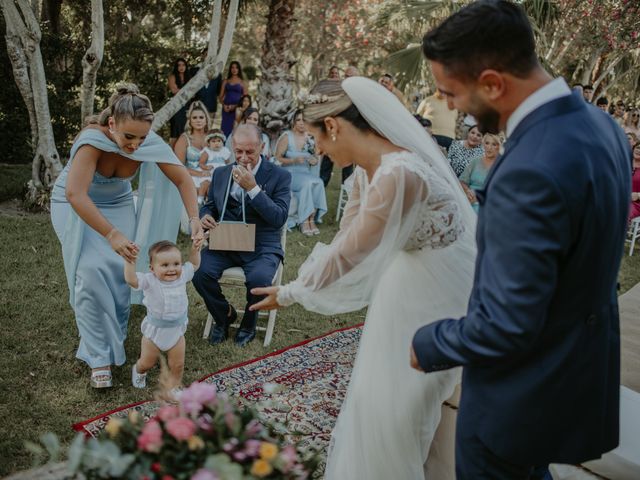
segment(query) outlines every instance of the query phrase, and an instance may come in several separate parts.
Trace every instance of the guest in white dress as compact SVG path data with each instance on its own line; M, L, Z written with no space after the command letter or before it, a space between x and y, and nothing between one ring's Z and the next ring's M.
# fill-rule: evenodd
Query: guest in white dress
M181 383L184 367L185 345L184 335L188 321L188 301L186 285L193 277L200 264L200 252L201 242L193 242L188 261L183 265L180 251L174 242L160 241L149 247L150 273L135 272L135 262L125 262L124 274L126 282L135 290L143 290L143 303L148 310L141 326L142 336L140 357L132 368L132 385L137 388L146 388L146 373L156 364L162 352L167 352L168 364L172 379L172 386L177 388Z

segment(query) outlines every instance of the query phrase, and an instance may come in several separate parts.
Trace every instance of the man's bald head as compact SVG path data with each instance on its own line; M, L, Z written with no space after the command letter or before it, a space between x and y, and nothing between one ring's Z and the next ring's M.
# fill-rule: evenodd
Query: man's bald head
M235 144L236 140L241 138L244 140L252 140L257 143L262 143L261 130L256 126L252 124L238 124L233 132L232 140Z
M240 124L234 129L232 136L233 149L237 164L249 169L253 169L260 159L260 155L263 147L262 136L261 130L253 124Z

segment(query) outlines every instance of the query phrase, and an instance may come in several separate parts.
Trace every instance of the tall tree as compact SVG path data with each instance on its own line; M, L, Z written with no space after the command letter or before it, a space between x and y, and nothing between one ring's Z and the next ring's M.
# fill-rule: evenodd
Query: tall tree
M87 117L91 116L93 112L97 73L103 58L104 46L104 17L102 0L91 0L91 44L82 59L83 73L83 82L81 92L81 121L84 123Z
M266 130L273 136L278 135L282 129L286 127L288 119L293 112L295 105L293 92L294 80L291 74L291 68L295 62L291 49L291 41L294 24L294 12L297 0L271 0L267 20L265 39L262 49L261 71L262 75L258 96L258 101L261 108L262 123Z
M43 190L49 188L62 169L60 158L55 145L48 102L46 80L40 47L41 31L31 6L27 0L1 0L0 4L5 18L7 47L17 85L29 112L32 136L32 143L35 153L32 165L32 179L29 185L28 195L33 203Z

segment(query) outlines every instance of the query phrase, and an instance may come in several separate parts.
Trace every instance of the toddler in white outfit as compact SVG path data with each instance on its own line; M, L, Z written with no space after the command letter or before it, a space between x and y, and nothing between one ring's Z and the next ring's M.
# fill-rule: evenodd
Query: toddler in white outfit
M132 367L132 385L137 388L144 388L146 384L146 374L157 362L162 352L167 352L168 364L174 388L181 384L184 366L185 346L184 334L187 327L188 301L186 285L193 277L200 264L200 242L193 242L188 260L183 266L180 249L171 241L160 241L149 247L150 273L135 272L135 263L125 262L125 280L135 290L143 290L143 303L147 309L147 314L141 325L142 337L140 357Z
M200 168L212 172L215 167L226 165L229 161L231 154L230 150L224 146L225 138L224 134L221 131L215 130L208 134L205 138L207 146L203 150L203 154L200 159Z

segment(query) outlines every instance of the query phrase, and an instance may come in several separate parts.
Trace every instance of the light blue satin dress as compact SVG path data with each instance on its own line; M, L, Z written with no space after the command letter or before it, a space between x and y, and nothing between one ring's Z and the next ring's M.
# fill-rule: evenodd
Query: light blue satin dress
M316 210L314 221L320 223L322 216L327 212L327 206L325 190L323 182L319 177L320 161L312 166L308 163L308 159L313 155L307 150L307 143L302 150L297 150L294 136L291 131L287 131L286 134L288 138L288 146L284 156L286 158L294 158L301 157L305 158L305 162L301 164L285 165L281 165L292 175L291 188L292 195L296 200L297 206L297 210L289 215L287 225L289 229L293 228L302 223Z
M164 239L176 241L178 225L173 219L178 218L182 204L177 188L167 179L156 164L163 163L182 165L169 146L155 132L150 132L141 147L131 155L124 152L98 129L86 129L79 135L71 149L70 160L56 181L52 191L51 204L51 218L54 229L61 243L66 276L70 294L70 304L74 311L81 340L76 356L93 368L110 365L122 365L126 360L124 346L131 303L142 303L139 292L134 295L124 279L124 259L113 251L108 241L81 220L66 199L65 192L67 176L75 155L80 147L87 144L106 152L113 152L141 163L137 211L134 205L131 178L105 177L96 172L88 192L90 198L109 222L129 239L133 239L140 248L136 270L140 272L148 271L148 247L155 242Z

